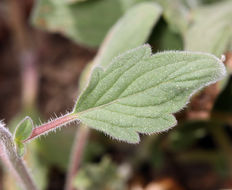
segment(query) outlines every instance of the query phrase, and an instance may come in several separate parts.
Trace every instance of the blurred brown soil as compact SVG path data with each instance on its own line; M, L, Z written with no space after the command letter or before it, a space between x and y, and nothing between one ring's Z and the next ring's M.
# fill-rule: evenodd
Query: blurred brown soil
M42 50L42 54L39 67L40 78L39 99L38 101L40 109L45 116L49 115L52 113L64 113L64 111L72 109L72 107L77 97L78 81L80 75L83 69L88 62L91 61L95 54L95 50L90 50L76 45L68 40L61 37L57 35L46 35L44 41L47 41L43 46Z

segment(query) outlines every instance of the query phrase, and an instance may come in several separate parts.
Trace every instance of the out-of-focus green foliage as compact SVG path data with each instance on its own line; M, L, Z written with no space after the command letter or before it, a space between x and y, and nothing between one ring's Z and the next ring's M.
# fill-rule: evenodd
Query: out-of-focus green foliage
M110 28L126 11L129 8L133 5L139 2L144 2L147 0L99 0L95 1L91 0L81 1L75 0L71 3L67 0L60 1L50 0L39 0L32 16L32 21L34 25L42 29L48 30L52 32L56 32L61 33L75 41L86 46L95 47L99 46ZM166 32L169 38L171 33L169 29L176 33L180 33L185 36L185 50L202 51L213 53L220 56L228 46L229 40L231 43L231 13L230 9L231 5L231 1L222 1L215 3L214 1L210 1L210 5L202 6L208 3L208 1L200 0L196 1L184 0L151 0L148 2L156 2L160 4L164 10L163 12L163 16L168 25L169 28ZM125 28L131 28L139 26L138 23L131 22L130 24L125 24ZM145 18L144 21L148 22ZM144 16L146 12L144 11ZM135 28L136 31L139 30Z
M205 137L207 133L207 124L203 122L187 122L180 125L179 125L177 130L174 130L170 132L168 140L168 146L170 150L175 151L183 151L192 148L195 144L200 139Z
M179 33L173 32L174 31L170 29L167 23L162 19L156 27L155 27L149 40L149 42L152 46L153 47L153 51L157 51L174 50L183 50L183 41L182 37Z
M71 151L71 146L74 140L75 128L70 126L66 129L62 131L58 131L53 135L51 135L47 137L42 137L39 141L37 146L40 158L48 165L52 166L56 166L60 169L64 171L67 169L68 164Z
M35 7L33 16L32 17L32 23L36 26L42 29L48 30L48 31L61 33L73 40L77 42L86 46L95 47L99 46L110 28L129 7L133 5L137 1L133 0L128 1L122 0L88 0L88 1L72 3L73 4L62 3L62 1L52 0L40 0Z
M71 4L69 3L74 3L86 1L88 0L60 0L61 3L66 3Z
M190 16L189 8L183 4L182 0L155 0L162 6L164 10L163 16L166 21L169 25L172 31L179 33L184 33L188 27Z
M94 64L104 67L104 68L109 65L112 59L117 56L121 53L141 45L146 41L150 34L153 27L159 19L162 11L159 5L155 3L151 3L147 2L148 3L141 3L135 6L128 10L126 14L120 18L118 22L114 25L107 35L103 43L95 60L94 59Z
M37 145L38 153L37 153L43 163L44 163L48 166L55 166L62 170L62 171L66 171L67 169L70 158L72 144L75 138L74 139L74 135L76 132L76 128L70 126L64 130L60 131L58 131L54 134L46 137L41 137ZM104 152L104 146L96 142L94 142L90 141L87 145L85 149L85 153L84 157L83 162L90 161L99 156Z
M127 179L123 176L121 175L116 166L108 157L104 157L100 163L98 164L89 164L85 166L80 170L78 174L74 180L74 187L78 189L85 190L125 190L126 188L125 183Z
M30 146L27 146L27 152L26 156L28 159L27 158L27 163L28 163L30 168L33 173L33 176L35 176L36 183L41 190L45 190L47 188L47 184L49 183L48 177L49 172L49 168L48 165L44 164L45 163L41 160L40 155L38 150L38 146L39 142L37 141L35 141L30 143Z
M224 1L229 1L227 0L196 0L200 3L198 4L204 4L202 5L206 4L210 4L219 2ZM192 0L188 0L190 1Z
M191 25L186 33L185 38L185 49L188 50L194 51L209 52L219 56L224 53L229 46L231 42L232 38L232 10L231 12L232 5L232 1L225 1L202 7L200 7L194 11L192 16L193 18Z

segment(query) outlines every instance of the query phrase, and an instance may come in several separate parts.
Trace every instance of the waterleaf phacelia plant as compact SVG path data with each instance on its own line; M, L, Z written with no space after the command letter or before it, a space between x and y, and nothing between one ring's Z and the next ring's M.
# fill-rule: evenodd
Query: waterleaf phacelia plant
M33 130L30 137L23 142L37 137L49 131L73 121L81 122L92 128L99 130L116 139L131 143L138 143L140 139L138 133L148 134L157 133L167 130L176 125L176 120L173 114L183 108L187 103L192 94L203 87L222 79L226 72L222 61L213 55L203 53L185 52L174 51L159 53L152 55L150 45L144 45L116 57L105 71L98 66L93 69L91 78L87 87L78 99L73 112L55 120L34 129Z
M179 51L171 51L153 54L149 45L144 45L129 51L113 59L110 65L104 69L98 66L94 67L88 84L79 97L72 112L33 129L33 122L27 117L16 128L14 140L17 147L19 156L15 155L19 160L24 151L24 146L23 144L48 132L74 121L80 122L94 129L101 131L115 139L131 143L138 143L140 140L139 134L146 134L159 133L167 130L176 125L176 120L173 114L182 109L188 102L191 96L198 90L205 86L215 82L223 78L226 74L225 68L221 60L211 54ZM1 137L2 143L10 144ZM10 148L15 150L13 144ZM11 153L8 158L11 159ZM4 145L8 149L8 145Z

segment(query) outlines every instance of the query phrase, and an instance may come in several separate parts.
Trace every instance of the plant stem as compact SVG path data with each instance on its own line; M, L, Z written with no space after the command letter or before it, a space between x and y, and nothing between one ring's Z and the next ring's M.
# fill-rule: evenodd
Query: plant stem
M4 155L0 155L3 159L3 160L9 167L7 168L12 168L16 177L22 186L27 190L38 190L30 174L25 165L23 160L17 155L13 140L13 138L10 132L6 129L2 123L0 123L0 139L2 147L1 153Z
M47 134L47 133L65 125L70 123L74 121L78 121L76 115L72 113L69 113L65 115L54 120L52 120L47 123L41 125L33 129L33 130L29 138L24 141L24 143L25 143L42 135Z
M77 173L82 159L85 146L88 139L89 133L89 128L83 124L81 124L77 131L76 135L72 152L71 157L69 164L69 168L66 180L65 189L66 190L73 190L76 188L73 188L73 180Z

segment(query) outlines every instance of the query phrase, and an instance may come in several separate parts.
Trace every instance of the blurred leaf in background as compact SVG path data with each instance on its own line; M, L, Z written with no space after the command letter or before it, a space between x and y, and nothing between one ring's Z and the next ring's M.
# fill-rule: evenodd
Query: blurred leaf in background
M82 2L68 3L64 3L64 1L48 0L40 0L35 7L34 12L32 16L32 24L42 29L47 30L51 32L56 32L61 33L68 37L72 40L85 46L96 47L100 45L106 34L110 28L125 12L128 8L135 4L136 0L124 1L126 0L89 0Z
M78 189L85 190L125 190L126 188L126 184L127 178L120 173L115 164L110 159L110 158L105 156L101 161L100 163L96 164L88 164L81 169L78 174L74 180L74 187Z
M182 34L183 33L186 31L190 20L190 9L184 4L182 0L155 0L163 7L164 11L163 16L170 28L173 32Z
M62 171L64 171L67 169L69 158L69 156L71 152L71 146L74 140L74 136L75 130L73 128L77 126L70 126L64 130L60 131L58 131L54 134L49 136L50 137L41 137L38 141L37 147L39 156L44 163L48 166L53 167L51 166L56 167Z
M221 54L225 53L229 46L232 40L232 13L231 9L232 5L232 1L224 1L209 5L200 7L195 10L192 15L192 22L185 35L185 48L186 50L206 52L212 53L218 56L221 56Z
M145 43L148 39L152 30L158 21L160 17L162 12L162 8L156 3L150 2L143 2L145 3L140 3L130 8L118 21L110 30L107 35L94 61L94 65L99 65L105 68L107 66L111 63L112 59L122 53L130 49L135 48Z
M170 132L168 140L168 147L173 151L177 151L175 152L187 150L193 148L199 140L205 137L207 133L207 125L203 122L198 122L200 121L196 122L186 122L182 124L179 125L177 130L174 130Z
M173 32L163 18L161 18L157 26L153 29L151 36L149 40L149 44L151 44L153 48L153 51L157 51L174 50L183 50L183 41L182 37L179 33Z

